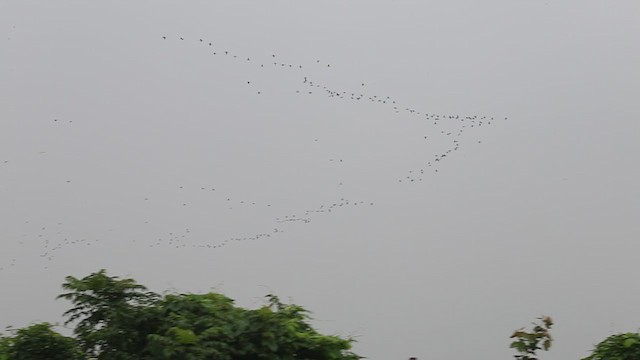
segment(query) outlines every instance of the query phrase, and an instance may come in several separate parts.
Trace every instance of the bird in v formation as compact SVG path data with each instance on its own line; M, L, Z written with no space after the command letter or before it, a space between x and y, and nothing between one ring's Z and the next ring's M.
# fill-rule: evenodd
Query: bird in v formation
M442 150L432 154L432 159L424 159L424 165L407 171L407 174L398 178L398 183L417 183L426 181L426 172L438 173L438 164L462 149L462 141L469 130L489 126L496 121L495 117L483 115L454 115L423 111L410 106L400 107L398 99L388 96L366 94L362 91L353 91L336 89L327 84L314 80L307 74L301 76L300 86L309 88L304 94L311 95L317 94L310 89L320 89L328 99L347 100L357 102L367 102L373 105L389 107L396 114L404 113L410 117L423 121L425 125L443 128L438 134L445 146ZM341 197L341 200L306 209L298 213L292 213L274 217L274 224L278 225L272 230L245 236L234 236L220 242L200 242L193 240L193 232L187 227L182 232L172 232L158 237L149 247L166 246L178 248L220 248L233 243L244 241L255 241L273 237L285 232L283 225L296 223L303 224L310 224L314 217L323 214L338 214L340 210L363 205L373 206L374 202L352 201ZM43 247L41 257L51 262L60 250L75 246L93 246L101 242L98 238L90 240L86 237L74 237L60 229L54 231L43 226L31 241L41 241ZM275 210L274 204L255 201L234 200L230 197L226 197L228 211L235 211L245 208L258 207L264 209ZM306 68L301 64L287 63L274 61L274 67L300 70ZM426 145L435 141L433 134L419 135ZM198 42L215 49L214 43L199 37ZM202 186L200 190L214 193L216 188ZM144 196L142 201L153 204L154 197ZM244 56L245 63L255 62L252 56ZM239 56L225 49L224 55L232 55L233 60ZM190 206L189 201L181 201L180 206L186 208ZM336 160L332 158L331 163L344 164L343 159ZM66 122L56 118L52 121L57 124ZM145 219L144 224L150 226L154 223ZM360 82L360 88L366 88L366 82ZM10 164L10 160L3 160L2 165ZM253 85L254 81L246 80L247 85ZM10 266L15 266L17 259L13 259ZM72 179L68 179L65 183L73 185ZM271 54L271 59L277 59L277 54ZM260 62L259 67L265 69L264 62ZM295 91L296 94L303 94L300 88ZM162 36L162 40L169 40L169 36ZM321 59L316 59L315 64L321 64ZM483 140L475 139L476 143L481 144ZM179 41L187 41L181 35ZM319 138L314 138L312 142L319 142ZM28 234L24 233L23 237L28 240ZM71 124L73 120L67 120L66 124ZM325 64L327 68L331 68L331 64ZM338 185L342 185L344 181L340 181ZM182 185L178 189L186 189ZM256 92L262 95L262 90ZM0 270L7 268L0 266Z

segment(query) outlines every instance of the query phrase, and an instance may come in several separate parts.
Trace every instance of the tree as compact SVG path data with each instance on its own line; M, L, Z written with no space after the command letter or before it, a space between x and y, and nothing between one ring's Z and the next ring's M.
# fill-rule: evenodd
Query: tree
M32 325L28 327L16 330L16 336L10 337L6 337L0 340L0 360L81 360L85 358L77 342L74 338L66 337L52 330L52 325L46 322Z
M57 297L70 300L74 306L63 314L69 318L64 324L77 322L74 332L87 355L102 360L116 360L139 359L134 355L139 355L146 342L146 335L145 331L148 327L149 306L158 300L158 295L151 292L147 292L145 287L136 283L134 279L123 279L107 276L105 269L84 278L78 279L72 276L68 276L62 286L67 292L62 294Z
M531 332L527 332L522 328L515 331L510 337L516 339L511 343L510 347L516 349L520 354L513 356L519 360L537 360L536 352L541 349L548 351L552 344L553 339L549 333L549 331L553 325L553 320L547 316L544 316L537 318L542 322L538 323L532 323L534 326Z
M242 360L287 360L292 359L343 360L355 360L361 358L349 351L352 340L319 334L308 323L308 311L296 305L282 304L275 295L268 295L268 304L258 309L249 310L233 306L233 300L219 294L210 293L201 295L187 294L166 296L159 306L163 309L163 322L157 333L149 336L149 351L155 359L174 359L178 360L197 359Z
M76 323L74 332L87 356L102 360L156 359L187 360L211 359L220 360L355 360L361 358L350 351L353 340L319 333L309 325L309 313L300 306L281 303L276 296L268 295L268 304L254 310L235 307L232 300L223 295L214 293L200 294L170 294L162 297L151 292L131 279L123 279L107 276L105 269L84 278L67 277L63 287L67 291L58 297L72 301L73 307L64 314L68 317L67 324Z
M598 344L593 351L591 355L582 360L635 360L640 359L640 334L636 333L623 333L610 336Z

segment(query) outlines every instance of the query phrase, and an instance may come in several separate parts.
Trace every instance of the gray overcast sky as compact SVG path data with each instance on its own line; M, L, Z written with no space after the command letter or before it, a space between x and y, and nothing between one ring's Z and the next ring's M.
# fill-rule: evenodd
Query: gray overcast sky
M23 326L34 320L57 321L68 304L53 300L65 275L83 276L104 267L113 275L131 276L156 291L222 291L243 306L258 306L270 291L312 310L321 331L357 337L356 351L372 359L510 358L508 335L543 313L556 318L555 343L546 360L584 357L594 344L613 332L638 330L640 293L636 284L640 231L640 124L640 3L634 0L342 1L101 1L2 1L0 7L0 285L2 289L0 325Z

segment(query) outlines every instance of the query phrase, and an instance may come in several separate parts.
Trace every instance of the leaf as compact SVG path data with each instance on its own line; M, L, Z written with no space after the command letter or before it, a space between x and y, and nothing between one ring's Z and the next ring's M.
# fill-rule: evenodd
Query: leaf
M629 348L636 344L637 342L637 340L633 338L628 338L623 341L623 347L625 348Z
M169 330L172 335L174 335L175 338L178 343L184 345L191 344L195 344L197 341L197 337L191 330L174 327Z

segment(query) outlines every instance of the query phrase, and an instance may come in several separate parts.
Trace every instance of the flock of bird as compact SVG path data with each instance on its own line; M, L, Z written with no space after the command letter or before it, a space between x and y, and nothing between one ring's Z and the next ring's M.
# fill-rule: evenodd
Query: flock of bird
M200 38L194 41L210 48L212 56L222 56L237 59L249 65L257 66L261 68L272 67L296 70L300 75L301 84L306 88L294 90L296 94L304 94L308 95L323 94L330 98L361 102L366 102L389 107L396 114L404 113L412 118L416 118L441 129L434 134L425 134L421 135L426 142L436 136L447 138L449 145L437 153L433 154L433 158L424 162L424 166L416 169L408 170L406 175L399 177L398 182L409 182L422 181L425 171L438 172L438 164L448 158L452 157L452 153L460 150L462 146L462 135L471 129L489 126L498 119L493 116L476 115L444 114L426 111L410 106L402 106L400 100L390 96L367 94L363 91L366 87L366 82L361 82L359 90L349 89L338 89L322 82L312 79L310 75L304 72L309 66L287 62L279 61L277 54L271 54L269 61L259 61L249 56L243 56L227 50L220 50L213 42ZM172 38L168 36L161 36L164 41L177 40L181 42L190 42L187 38L180 36ZM318 59L312 66L331 68L331 64L322 61ZM263 94L262 90L256 93ZM476 141L481 144L481 139ZM251 84L251 80L246 83Z
M418 120L425 124L425 132L414 135L426 144L439 143L435 152L425 157L420 165L395 176L397 183L406 184L419 183L439 172L441 163L449 160L470 141L467 133L479 128L490 126L498 119L492 116L479 115L440 114L405 105L397 98L391 96L367 93L367 82L360 83L357 90L336 88L330 84L314 78L304 70L312 67L330 70L331 64L318 60L309 65L281 61L276 54L267 55L259 62L256 57L237 54L227 49L219 49L215 43L202 38L190 39L180 36L160 36L163 42L189 42L199 44L209 49L211 56L225 57L259 69L270 67L296 72L299 79L298 88L291 91L292 95L324 96L329 99L365 103L383 107L405 120ZM141 219L140 225L150 227L148 238L135 240L149 248L163 247L178 248L218 249L234 243L265 240L281 235L289 225L311 223L315 217L325 215L339 216L340 211L375 206L372 200L355 200L339 195L336 200L294 211L286 211L278 203L243 199L213 185L194 187L177 184L175 189L207 201L207 206L219 209L225 208L230 212L241 209L257 209L265 216L271 217L271 227L248 235L233 236L217 241L210 241L202 234L196 235L192 226L183 226L177 231L169 231L151 236L155 222ZM35 242L41 245L40 257L51 263L61 250L73 247L98 245L102 240L87 234L81 235L65 230L63 222L44 225L29 225L31 221L25 220L25 229L39 229L32 233L25 232L19 241L21 245ZM188 198L184 197L167 207L165 211L174 211L191 206ZM152 202L163 195L141 197L139 206L144 206L144 202ZM15 266L17 258L13 258L4 264L0 263L0 270ZM49 120L56 124L72 125L74 120L54 119ZM334 157L327 160L332 163L345 165L344 158ZM9 166L11 159L3 159L0 165ZM259 95L264 95L264 90L251 89ZM67 179L66 184L72 184L73 179ZM253 85L251 80L245 81L247 85ZM482 143L476 137L472 142ZM344 184L340 180L337 185Z

